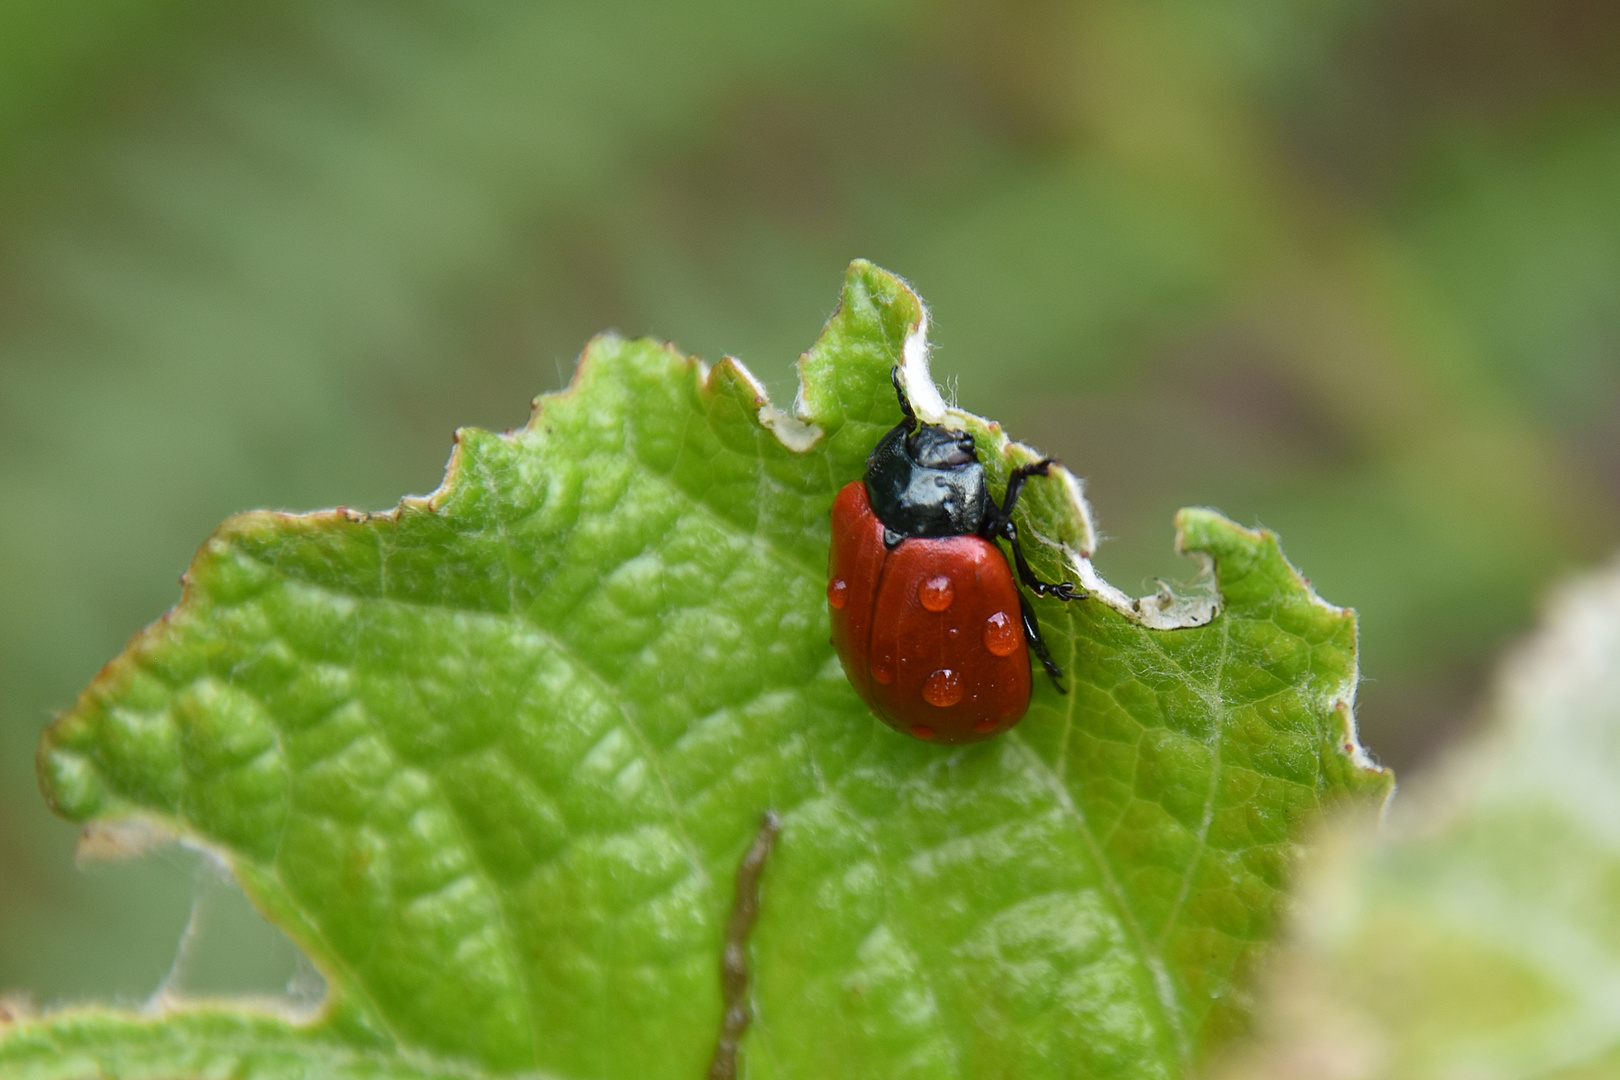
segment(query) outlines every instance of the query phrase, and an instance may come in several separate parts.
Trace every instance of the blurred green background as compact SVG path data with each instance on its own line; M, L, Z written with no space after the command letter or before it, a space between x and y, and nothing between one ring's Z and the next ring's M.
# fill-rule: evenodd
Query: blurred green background
M1465 727L1493 655L1526 625L1544 585L1620 543L1620 6L1593 0L1249 0L658 2L271 0L245 7L176 0L38 0L0 5L0 985L47 1003L99 995L138 1004L159 988L274 992L299 973L293 952L196 858L173 848L134 863L73 867L73 829L49 816L33 784L32 749L40 728L134 632L173 603L188 556L221 518L248 507L384 506L437 485L456 425L518 426L533 394L559 386L587 336L606 327L670 337L692 353L741 355L780 399L791 396L794 360L829 314L847 260L864 255L912 280L935 309L935 373L960 399L1084 474L1105 534L1100 569L1132 592L1188 570L1171 552L1173 510L1200 503L1275 529L1325 597L1362 612L1364 741L1397 769L1419 764Z

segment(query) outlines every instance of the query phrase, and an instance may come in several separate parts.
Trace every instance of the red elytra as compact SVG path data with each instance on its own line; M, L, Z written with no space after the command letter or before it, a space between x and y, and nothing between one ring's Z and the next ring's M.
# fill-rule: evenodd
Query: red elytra
M896 730L935 742L958 745L986 739L1015 725L1029 707L1031 674L1017 586L1006 558L993 542L976 535L906 538L890 549L885 543L885 527L872 510L864 482L854 481L842 488L833 505L828 594L833 643L854 688L877 716Z

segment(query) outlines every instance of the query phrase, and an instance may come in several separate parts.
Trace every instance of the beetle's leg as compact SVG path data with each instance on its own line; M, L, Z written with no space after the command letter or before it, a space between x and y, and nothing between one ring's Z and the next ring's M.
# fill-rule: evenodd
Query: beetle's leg
M1022 549L1016 526L1008 517L1000 523L1000 535L1008 541L1013 551L1014 561L1019 577L1025 586L1040 596L1052 596L1068 601L1086 598L1088 594L1070 582L1051 583L1040 580L1028 563Z
M1064 600L1083 599L1087 594L1070 582L1054 583L1043 582L1035 574L1025 558L1012 514L1025 480L1031 476L1047 476L1054 459L1046 458L1036 462L1015 467L1010 474L1002 507L994 508L994 520L988 523L990 532L1008 540L1014 554L1014 561L1020 578L1027 587L1040 596L1055 596Z
M1010 519L1025 480L1031 476L1047 476L1054 459L1046 458L1039 461L1014 467L1009 477L1000 515L1005 519Z
M1024 627L1029 644L1044 667L1056 690L1060 693L1067 694L1066 690L1059 681L1063 673L1053 660L1040 634L1037 617L1027 597L1020 591L1019 597Z

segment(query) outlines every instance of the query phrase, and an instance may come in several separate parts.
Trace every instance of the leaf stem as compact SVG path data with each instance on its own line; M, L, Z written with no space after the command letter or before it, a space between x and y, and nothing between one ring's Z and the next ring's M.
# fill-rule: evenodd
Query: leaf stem
M754 840L739 865L736 877L736 897L726 930L721 969L724 1011L717 1046L707 1074L708 1080L735 1080L737 1050L752 1018L747 997L750 974L748 964L747 941L758 915L760 878L780 829L780 820L774 811L766 811Z

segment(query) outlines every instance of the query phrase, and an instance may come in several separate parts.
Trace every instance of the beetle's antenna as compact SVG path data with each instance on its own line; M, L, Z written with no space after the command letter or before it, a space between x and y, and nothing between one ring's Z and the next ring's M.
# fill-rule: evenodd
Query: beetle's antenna
M891 380L896 392L900 407L904 416L908 431L916 427L917 417L905 391L900 366L893 366L891 370Z

